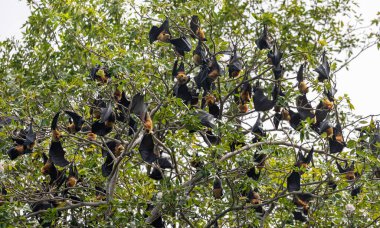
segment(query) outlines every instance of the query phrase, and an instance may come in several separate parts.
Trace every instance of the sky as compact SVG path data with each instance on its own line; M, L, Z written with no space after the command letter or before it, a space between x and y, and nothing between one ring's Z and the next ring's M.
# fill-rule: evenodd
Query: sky
M380 104L379 100L380 92L379 84L380 86L380 71L376 70L377 64L380 64L380 52L376 47L372 47L363 53L349 65L349 69L347 70L343 69L337 73L337 82L338 96L342 95L346 93L350 96L351 100L355 107L354 113L361 115L380 114ZM25 1L13 0L0 0L0 41L10 37L14 37L19 40L22 36L22 27L30 13ZM370 24L370 18L375 18L377 12L380 12L380 0L358 0L359 6L359 12L363 13L364 25Z

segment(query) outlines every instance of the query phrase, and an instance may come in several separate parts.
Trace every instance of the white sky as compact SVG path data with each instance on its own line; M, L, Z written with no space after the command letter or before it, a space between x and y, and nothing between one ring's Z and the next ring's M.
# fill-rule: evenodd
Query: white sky
M350 97L352 102L357 109L353 112L361 115L380 114L380 86L380 72L376 69L380 63L380 52L376 47L372 47L363 53L349 65L349 70L341 70L337 75L337 87L338 91L337 95L342 95L346 92ZM0 40L4 40L5 38L14 37L17 39L21 38L21 27L26 20L30 13L25 1L11 0L0 0ZM375 18L377 12L380 12L380 0L358 0L360 8L359 10L363 15L365 25L369 24L371 18Z

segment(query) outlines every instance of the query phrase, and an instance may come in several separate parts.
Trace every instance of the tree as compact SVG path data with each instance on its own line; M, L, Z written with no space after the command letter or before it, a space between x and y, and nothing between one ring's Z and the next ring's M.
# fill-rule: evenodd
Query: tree
M168 226L212 227L298 226L303 223L312 226L375 226L379 224L379 128L376 116L358 117L350 113L353 107L348 96L335 97L335 74L355 58L354 48L360 47L359 52L379 43L379 34L362 32L353 25L361 18L355 12L355 2L338 0L320 1L207 1L141 2L117 0L109 1L62 1L28 1L32 13L24 27L25 31L22 41L6 40L1 43L1 140L3 171L1 175L2 188L1 223L8 225L23 226L41 224L47 226L127 226L144 227L148 223L159 227L161 220ZM194 49L199 56L198 65L193 62ZM169 28L160 27L166 19Z

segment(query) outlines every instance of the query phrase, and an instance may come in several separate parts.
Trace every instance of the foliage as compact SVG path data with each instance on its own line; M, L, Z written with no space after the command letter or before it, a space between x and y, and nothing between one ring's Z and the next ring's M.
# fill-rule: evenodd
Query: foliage
M347 146L341 153L330 153L327 135L317 133L310 118L303 121L302 127L296 130L283 121L277 131L273 126L274 110L260 112L267 135L254 144L251 130L258 116L251 100L248 113L239 113L237 99L242 85L248 81L253 87L258 80L266 93L270 93L276 83L280 83L285 96L277 99L277 106L296 111L296 99L299 95L296 77L299 66L307 61L304 76L309 85L308 98L313 108L325 97L324 90L333 90L336 83L335 74L353 59L355 48L365 49L378 43L379 34L363 32L355 27L360 18L355 12L355 0L308 1L304 0L281 1L273 0L190 1L78 0L52 1L54 0L28 1L31 12L21 41L5 40L0 43L0 87L2 94L0 101L2 165L4 169L0 176L7 193L0 208L0 223L15 226L27 226L45 222L58 226L125 226L144 227L154 213L146 210L150 204L157 208L167 226L211 227L215 222L224 227L287 226L298 227L302 222L294 220L293 213L296 209L293 193L287 192L287 178L293 171L301 172L301 191L313 194L307 223L312 226L362 227L379 224L379 178L375 168L380 166L379 153L374 142L379 131L369 117L357 117L350 113L353 107L348 96L335 97L334 108L328 115L333 126L340 123ZM50 123L56 112L70 109L84 117L86 128L95 121L91 112L95 99L101 97L116 110L117 106L114 96L115 89L125 91L130 100L136 93L143 93L154 124L153 132L156 152L163 152L162 156L169 157L174 167L159 181L149 178L147 172L152 166L143 161L139 153L139 146L144 133L143 122L133 113L128 113L139 125L134 135L128 135L128 122L117 121L112 133L93 141L87 140L87 132L69 133L63 126L70 121L63 113L59 120L67 159L77 166L80 180L77 186L68 190L63 186L59 189L45 190L50 180L39 171L43 165L42 154L48 154L51 137ZM190 107L172 94L176 83L171 73L175 59L184 61L186 73L193 81L201 69L192 63L192 50L182 59L173 51L173 45L160 42L149 43L149 31L153 25L159 26L168 17L172 37L188 36L194 50L198 41L191 38L189 24L192 15L198 15L207 38L204 42L208 57L215 56L225 73L216 80L213 92L223 115L215 119L216 127L211 130L221 141L212 145L205 135L209 129L201 124L196 113L199 108ZM12 146L11 137L15 131L25 128L30 122L37 133L37 143L32 153L21 156L12 162L6 153ZM261 36L264 24L275 44L284 54L281 63L286 71L282 79L274 80L272 66L266 62L268 50L259 50L254 42ZM114 138L122 142L125 149L114 163L114 172L108 177L102 176L104 142ZM229 57L234 47L240 53L243 69L238 78L228 78ZM319 66L324 50L331 65L331 79L320 83L314 70ZM355 171L361 175L349 183L338 171L335 162L343 163L355 161ZM104 84L90 78L90 70L97 65L108 66L113 79ZM253 153L267 154L267 159L258 181L247 177L246 170L258 165ZM295 167L298 151L309 151L313 146L315 150L313 162L308 169ZM246 202L249 189L260 192L261 204L266 212L261 216L256 213L257 206ZM49 200L59 202L57 206L42 213L32 214L30 204ZM224 195L220 200L213 197L213 183L216 177L221 179ZM95 185L107 190L106 198L98 199ZM361 193L354 197L350 194L352 189L361 185ZM333 190L326 184L331 180L336 181L337 189ZM196 161L202 162L203 166L195 168L190 165ZM345 211L348 204L354 205L354 212ZM234 143L241 143L233 152L229 146ZM79 197L80 202L67 198L71 195ZM368 125L367 129L359 131L354 129ZM69 168L58 168L68 174ZM378 25L378 19L373 19L373 25Z

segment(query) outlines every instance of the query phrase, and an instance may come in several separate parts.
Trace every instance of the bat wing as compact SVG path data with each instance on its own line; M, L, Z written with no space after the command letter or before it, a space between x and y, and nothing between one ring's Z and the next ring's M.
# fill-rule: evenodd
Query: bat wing
M154 152L154 143L152 134L145 134L140 144L139 151L141 156L144 161L151 164L153 162L157 160L157 156Z
M161 31L160 30L157 26L152 26L152 27L149 33L149 39L151 45L157 38L157 37Z
M159 159L158 157L158 162L159 166L163 169L171 169L173 168L172 164L168 158L164 157L160 157Z
M301 64L301 65L297 73L297 80L298 82L302 82L304 79L304 75L303 77L304 72L304 68L305 64Z
M53 118L51 125L51 130L56 130L58 125L58 120L60 113L61 112L57 112Z
M147 107L145 103L144 102L144 95L140 94L142 93L137 93L132 99L131 112L140 117L141 118L147 111Z
M69 160L68 162L65 157L65 153L66 153L63 148L61 142L57 141L59 142L51 142L50 148L49 151L49 156L53 162L55 164L59 166L64 167L68 165L69 164Z
M298 191L300 190L300 174L298 172L294 172L294 170L289 177L287 179L287 188L289 192Z
M171 39L170 42L175 46L177 50L187 52L191 51L192 47L191 43L188 41L186 37L182 37L175 39Z

